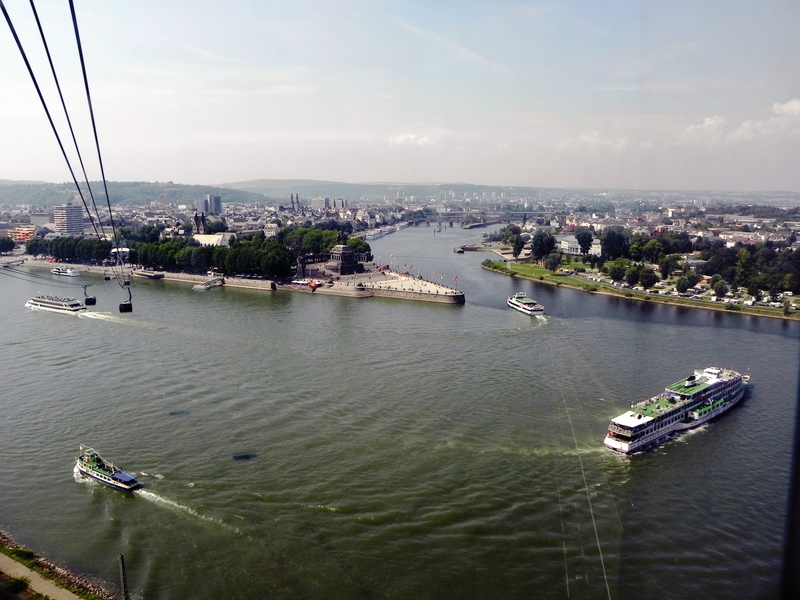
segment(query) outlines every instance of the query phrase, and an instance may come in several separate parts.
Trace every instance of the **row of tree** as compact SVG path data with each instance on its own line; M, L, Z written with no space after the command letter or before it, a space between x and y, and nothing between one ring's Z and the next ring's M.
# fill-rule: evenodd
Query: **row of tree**
M109 258L112 246L111 242L92 238L59 237L48 240L40 237L36 237L26 242L26 252L31 255L48 255L63 261L100 264Z
M296 265L311 256L325 255L337 244L345 242L357 253L369 254L371 249L367 243L357 238L347 239L347 233L352 230L350 223L338 224L335 220L312 227L294 225L280 229L277 238L266 238L262 232L249 238L236 239L233 235L228 246L202 246L191 238L165 238L147 242L131 241L131 261L148 268L163 270L181 270L201 273L214 269L226 275L253 275L276 279L291 277L295 273ZM136 236L141 236L142 232L136 232Z
M150 243L137 243L130 260L147 268L172 271L179 270L202 273L212 269L219 271L226 275L255 275L278 279L290 277L295 273L295 258L291 250L273 238L266 239L262 233L249 239L235 240L231 246L202 246L190 238L166 238Z
M693 238L685 233L664 232L654 236L636 235L617 229L610 229L600 238L604 262L611 261L612 265L606 264L606 270L613 279L621 281L624 277L617 277L623 265L627 273L633 263L657 268L661 278L665 279L678 270L684 278L697 275L719 276L719 280L729 287L746 288L751 295L759 296L762 291L775 295L782 290L800 294L800 250L793 249L784 244L768 242L751 244L738 244L730 248L724 240L710 240L703 238ZM693 251L699 251L696 272L691 270L683 257ZM680 288L686 284L679 276ZM652 280L648 275L645 282ZM648 288L640 279L639 283Z
M609 228L600 237L602 257L588 256L594 236L590 230L580 229L575 233L584 261L604 270L613 280L649 288L659 281L678 273L676 281L679 293L697 285L701 275L711 276L715 290L725 293L732 287L746 288L751 295L758 297L764 292L774 295L782 291L800 292L800 250L794 250L785 245L769 242L745 245L739 244L729 248L724 240L711 240L701 237L693 237L686 233L662 232L654 235L636 234L621 228ZM550 233L539 230L530 238L531 260L541 263L554 272L562 262L556 247L556 238ZM515 258L519 255L517 243L522 234L517 226L510 225L492 236L512 246ZM697 267L692 270L684 257L695 251L699 252Z

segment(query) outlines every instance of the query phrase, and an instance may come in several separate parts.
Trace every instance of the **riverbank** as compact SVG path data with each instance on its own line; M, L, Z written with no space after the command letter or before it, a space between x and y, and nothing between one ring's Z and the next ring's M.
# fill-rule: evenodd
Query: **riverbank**
M750 306L735 304L718 304L707 301L637 292L632 290L618 288L601 281L588 281L580 279L577 275L548 274L526 274L509 267L499 268L482 264L482 268L509 276L532 281L539 283L578 290L589 293L615 296L642 302L649 302L674 305L684 307L722 312L733 312L739 314L788 320L800 320L800 312L796 311L784 316L782 309L768 307Z
M269 291L281 290L358 298L380 297L411 301L443 303L448 304L465 304L465 296L463 291L442 283L435 283L406 272L399 272L380 269L371 262L363 273L340 276L323 269L317 269L312 265L307 266L307 276L303 283L283 283L273 280L226 276L220 278L224 286ZM133 269L130 273L133 277L184 283L195 285L204 283L215 278L207 275ZM83 265L71 265L75 270L102 275L111 275L111 269L102 267ZM24 266L50 270L53 263L33 259L25 261Z
M111 593L86 577L58 566L32 551L19 545L5 532L0 531L0 572L12 578L24 578L28 580L28 588L53 600L118 600L119 596Z

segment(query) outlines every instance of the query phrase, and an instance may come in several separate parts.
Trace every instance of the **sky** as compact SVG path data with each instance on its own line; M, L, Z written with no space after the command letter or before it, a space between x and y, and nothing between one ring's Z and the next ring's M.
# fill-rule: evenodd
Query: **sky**
M134 2L74 0L106 177L110 181L161 181L211 185L257 179L313 179L352 182L460 182L491 185L588 188L800 191L800 3L796 0L632 0L536 2L419 0L255 1L141 0ZM71 182L70 174L8 26L0 21L0 179ZM91 180L100 178L68 0L35 2ZM72 144L28 0L3 0L67 148Z

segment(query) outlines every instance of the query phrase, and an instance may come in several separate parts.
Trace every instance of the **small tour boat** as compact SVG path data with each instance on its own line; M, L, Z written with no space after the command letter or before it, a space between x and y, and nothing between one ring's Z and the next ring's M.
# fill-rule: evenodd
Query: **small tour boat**
M135 476L118 468L110 462L105 460L93 449L87 446L80 445L79 450L79 455L76 460L76 465L79 472L85 476L93 479L110 487L124 491L132 491L137 489L142 486L138 481Z
M527 297L526 292L517 292L512 296L508 297L507 302L508 306L518 311L528 315L539 315L544 314L544 309L542 305L538 303L535 299Z
M25 306L32 309L74 314L79 312L86 311L86 307L84 303L74 298L39 294L26 301Z

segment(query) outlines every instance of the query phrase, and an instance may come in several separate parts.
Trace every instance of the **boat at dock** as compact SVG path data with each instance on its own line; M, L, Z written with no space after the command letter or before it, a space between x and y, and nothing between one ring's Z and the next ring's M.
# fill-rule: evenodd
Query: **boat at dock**
M69 313L73 314L87 310L84 303L74 298L51 295L46 295L38 294L28 300L25 304L26 307L36 310L43 310L53 312Z
M58 267L54 267L51 271L51 273L56 275L63 276L75 277L80 276L80 272L76 269L72 268Z
M132 491L138 489L141 485L134 475L122 470L114 465L110 462L105 460L93 449L87 446L80 445L79 450L79 455L76 460L76 467L81 474L115 489L126 491Z
M708 367L702 370L696 370L693 375L667 386L663 392L646 400L633 404L630 410L611 420L604 443L609 448L624 453L631 453L660 444L675 434L701 425L730 409L741 400L746 391L749 377L732 370L715 367Z
M512 296L508 297L507 302L508 306L518 311L531 316L544 314L544 307L534 299L527 296L525 292L517 292Z

